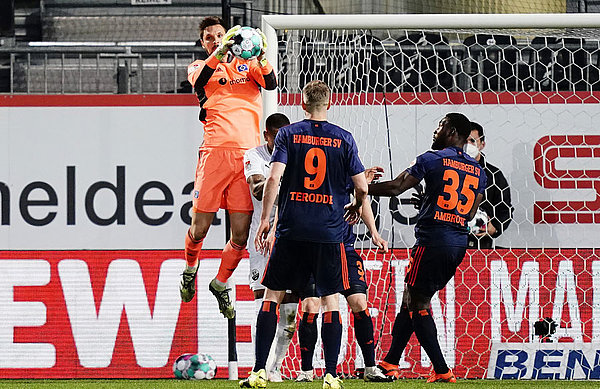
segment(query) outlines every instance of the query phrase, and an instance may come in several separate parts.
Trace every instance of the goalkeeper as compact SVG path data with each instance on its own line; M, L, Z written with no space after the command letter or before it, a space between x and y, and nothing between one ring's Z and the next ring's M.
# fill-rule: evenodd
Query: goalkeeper
M231 236L222 253L218 273L208 286L217 299L220 312L227 318L235 317L235 313L226 283L241 259L246 246L253 208L249 190L244 174L243 163L244 152L259 145L260 141L259 125L262 114L261 88L273 91L277 86L275 72L265 57L266 41L263 33L263 50L258 58L250 61L239 60L229 54L232 39L240 26L233 27L226 32L223 21L217 17L211 16L203 19L200 24L200 41L208 56L207 60L197 60L188 66L188 80L193 85L200 104L200 120L203 124L204 138L199 151L193 195L192 222L185 239L185 256L187 264L181 278L180 293L183 302L190 302L195 294L195 280L198 267L198 255L205 237L218 209L223 208L229 211L231 226Z

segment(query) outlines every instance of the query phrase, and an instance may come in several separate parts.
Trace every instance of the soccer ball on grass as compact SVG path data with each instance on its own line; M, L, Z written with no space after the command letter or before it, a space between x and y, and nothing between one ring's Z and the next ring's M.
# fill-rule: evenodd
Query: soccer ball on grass
M188 353L180 356L176 359L173 365L173 372L175 377L181 379L195 380L206 379L212 379L216 375L217 367L215 360L209 354L194 354Z
M253 59L260 55L263 48L262 35L252 27L241 27L236 33L233 38L233 43L230 48L233 55L240 59L247 60Z

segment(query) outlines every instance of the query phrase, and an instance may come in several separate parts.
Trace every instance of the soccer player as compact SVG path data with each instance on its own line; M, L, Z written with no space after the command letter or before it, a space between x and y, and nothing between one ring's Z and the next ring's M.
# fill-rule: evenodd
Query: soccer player
M254 208L250 230L250 237L255 236L260 222L264 184L269 174L269 168L275 137L280 128L290 124L289 120L284 114L276 113L267 117L265 125L266 129L263 134L266 143L262 145L247 151L244 156L244 172L252 194L252 200ZM297 308L299 299L297 295L287 293L280 306L280 318L278 322L274 350L270 353L267 363L267 375L270 382L282 382L280 368L296 328L296 320ZM253 292L257 315L262 304L264 293L264 287L260 282L263 276L268 256L257 250L252 239L248 245L250 267L249 284ZM271 215L270 224L274 225L275 207ZM274 228L272 228L270 235L274 234Z
M256 247L263 248L270 227L269 220L281 180L278 203L278 217L275 242L261 283L266 287L263 304L257 319L255 362L253 370L247 379L240 381L240 387L266 387L265 363L274 336L277 319L277 306L282 300L286 290L303 290L312 275L315 279L317 296L321 297L323 316L322 336L325 357L326 371L323 387L338 389L343 385L336 372L342 330L337 293L349 288L343 242L347 222L356 223L360 216L362 203L366 197L367 183L354 139L350 133L327 121L327 111L330 105L330 89L324 82L315 80L308 83L303 90L303 106L307 119L281 128L275 140L275 147L271 161L271 170L265 185L261 221L255 240ZM347 195L346 187L349 177L353 182L355 193L353 201L345 206Z
M482 199L486 184L486 175L478 163L464 152L463 148L471 131L471 122L461 113L448 113L440 122L433 136L432 150L419 155L414 163L393 180L369 185L369 194L380 196L396 196L415 186L424 178L426 185L423 203L420 209L415 229L416 243L412 250L406 276L401 310L396 317L392 331L392 345L380 366L386 375L398 377L398 362L413 332L431 360L434 369L426 382L456 382L455 376L446 363L438 343L436 326L432 317L430 300L435 293L443 288L454 275L465 254L467 245L467 222L473 218Z
M356 238L351 225L347 225L344 242L345 254L347 261L350 288L342 291L353 313L355 334L358 343L361 349L365 365L364 380L372 382L386 382L392 380L378 369L375 362L375 355L373 329L373 325L367 305L367 287L362 257L353 249ZM301 359L301 371L295 381L300 382L312 382L314 377L312 362L317 336L317 321L320 305L314 289L314 283L311 283L301 294L303 315L298 328L298 337L300 345ZM377 230L372 210L367 200L362 207L362 218L371 234L373 244L384 252L388 252L388 242L381 238Z
M195 295L195 280L198 267L198 255L204 239L219 207L228 210L231 223L231 238L223 250L217 276L209 283L209 289L217 298L220 312L227 318L235 317L235 313L226 283L241 259L247 241L253 208L249 190L243 171L243 156L245 151L260 145L259 124L262 112L261 89L274 90L277 85L275 73L265 56L264 50L258 58L250 61L243 61L229 55L232 38L240 27L236 26L226 32L223 21L217 17L205 17L200 24L200 36L202 44L208 55L208 59L195 61L188 66L188 80L194 87L200 103L200 119L204 126L204 139L199 151L193 196L192 221L185 240L185 257L188 264L182 275L180 290L182 300L189 303Z

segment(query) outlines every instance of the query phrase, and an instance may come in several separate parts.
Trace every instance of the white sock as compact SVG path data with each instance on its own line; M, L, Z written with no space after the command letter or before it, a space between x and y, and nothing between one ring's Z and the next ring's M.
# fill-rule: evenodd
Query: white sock
M197 264L194 266L190 266L186 264L186 267L185 272L191 273L189 272L195 272L198 267L198 264Z
M210 282L213 283L213 287L218 290L223 290L225 289L227 284L222 282L215 278Z
M293 337L296 327L297 303L280 304L280 317L277 325L277 329L275 337L275 342L273 342L266 365L271 372L280 368L289 348L289 345Z

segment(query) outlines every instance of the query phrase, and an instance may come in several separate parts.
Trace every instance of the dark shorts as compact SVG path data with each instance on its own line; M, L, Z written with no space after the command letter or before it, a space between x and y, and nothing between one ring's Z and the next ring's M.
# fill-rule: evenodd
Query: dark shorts
M312 275L315 281L315 293L317 297L325 296L340 292L348 287L348 272L343 243L323 243L298 241L282 238L276 238L270 258L266 266L262 284L272 290L289 290L301 292L305 289Z
M446 246L438 247L414 246L411 251L410 261L404 282L429 297L433 296L437 291L443 289L447 283L455 274L457 268L464 258L466 251L465 247Z
M364 270L363 259L354 249L346 249L345 252L348 271L348 278L349 284L347 288L340 292L346 297L356 293L361 293L366 294L367 292L366 275ZM303 299L310 297L317 297L315 283L312 277L306 287L300 291L300 298Z

